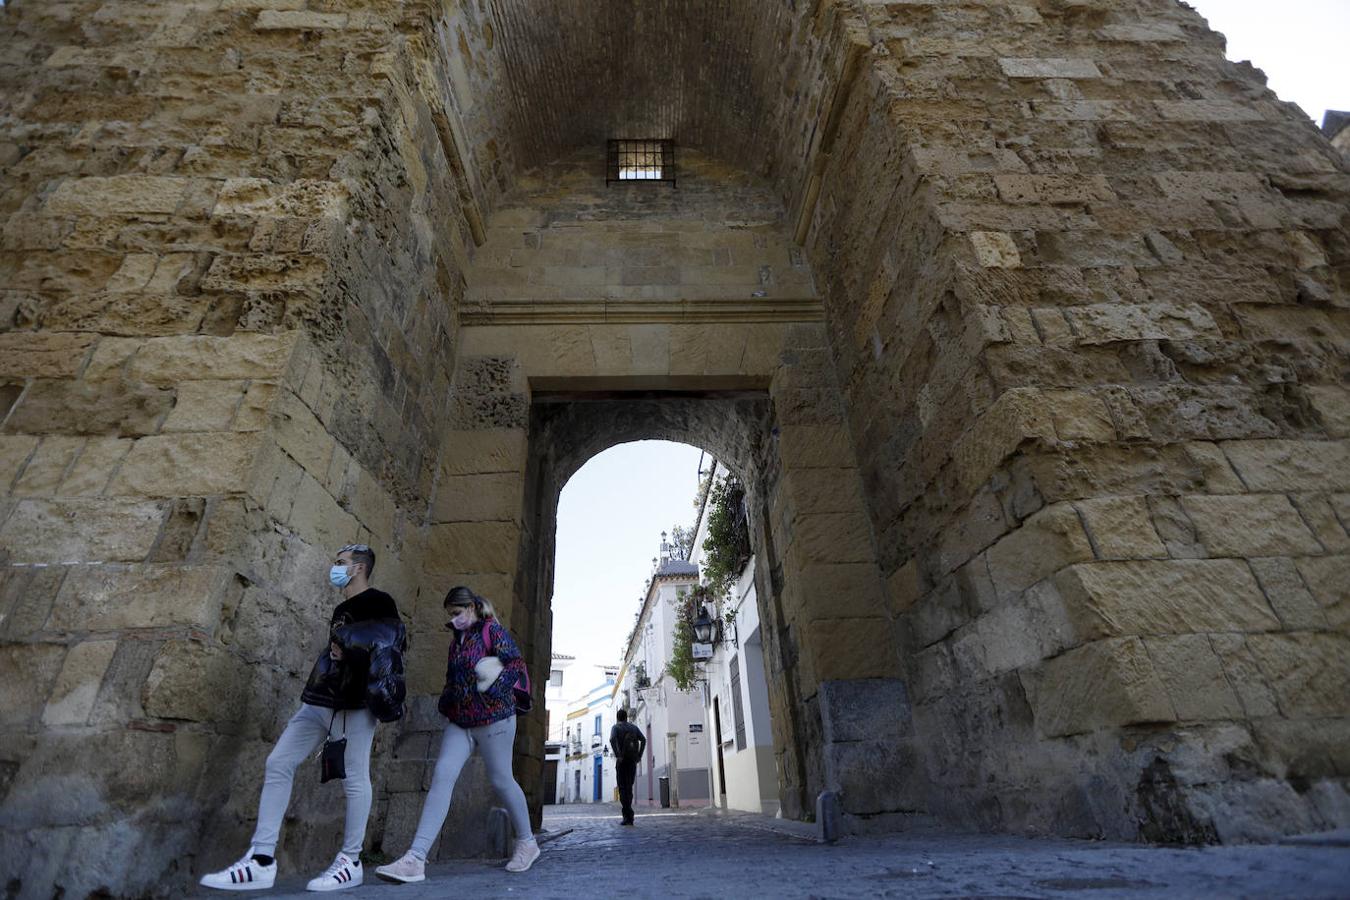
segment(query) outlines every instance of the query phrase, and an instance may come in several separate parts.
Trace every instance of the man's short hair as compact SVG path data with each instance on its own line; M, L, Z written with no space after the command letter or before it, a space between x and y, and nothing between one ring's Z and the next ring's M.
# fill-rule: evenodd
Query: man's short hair
M616 713L616 719L621 722L627 722L628 716L626 709L620 708Z
M365 544L351 544L343 547L338 551L338 555L347 552L351 553L353 563L364 564L367 579L371 577L375 568L376 556L372 548Z

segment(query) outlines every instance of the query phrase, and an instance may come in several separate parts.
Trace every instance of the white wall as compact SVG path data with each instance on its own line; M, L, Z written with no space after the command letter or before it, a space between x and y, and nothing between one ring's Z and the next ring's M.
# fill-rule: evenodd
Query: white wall
M609 732L615 721L614 680L609 678L587 691L586 695L572 704L562 724L563 756L558 769L557 791L560 803L594 803L595 760L600 758L602 767L601 802L611 802L615 797L616 779L615 762L608 745ZM600 720L598 735L595 721L598 716ZM576 750L578 736L580 752Z
M708 756L715 804L721 805L716 728L713 702L716 698L722 731L721 759L725 770L725 806L731 808L774 815L780 806L773 750L773 741L756 590L754 582L755 560L753 556L715 614L725 617L734 613L734 623L723 627L723 640L714 647L714 655L705 665L708 687L705 712ZM732 676L733 658L739 673L739 692L745 734L743 747L737 745ZM706 513L699 523L692 556L694 562L700 561L707 528ZM718 478L726 477L727 470L719 464L715 473Z

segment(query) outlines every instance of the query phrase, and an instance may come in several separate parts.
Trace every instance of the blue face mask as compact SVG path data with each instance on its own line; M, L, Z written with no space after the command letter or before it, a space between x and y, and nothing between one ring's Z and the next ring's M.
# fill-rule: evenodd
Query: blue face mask
M341 588L346 587L353 577L349 570L351 567L344 565L334 565L330 568L329 579L331 584L336 587Z

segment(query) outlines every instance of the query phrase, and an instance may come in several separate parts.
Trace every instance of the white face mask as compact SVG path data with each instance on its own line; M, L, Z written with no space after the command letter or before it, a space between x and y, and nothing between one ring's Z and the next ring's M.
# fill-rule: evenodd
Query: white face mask
M470 609L466 608L461 610L451 618L450 623L453 628L458 631L463 631L469 628L474 622L474 612Z

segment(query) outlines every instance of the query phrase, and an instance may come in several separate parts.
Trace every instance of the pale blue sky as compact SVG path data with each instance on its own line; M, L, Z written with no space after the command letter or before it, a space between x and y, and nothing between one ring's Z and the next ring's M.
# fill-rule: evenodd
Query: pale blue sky
M600 672L585 667L621 663L622 643L631 628L660 543L660 533L677 524L691 527L697 513L692 504L698 485L699 448L658 440L617 445L591 459L565 486L559 503L554 600L554 652L579 657L571 672L586 671L586 679L580 684L569 678L568 694L578 693L600 679Z
M554 651L579 657L572 671L583 676L584 685L571 680L569 692L599 680L599 672L589 667L620 662L621 644L630 629L662 532L675 524L692 525L696 511L692 508L700 450L667 442L642 442L617 446L591 459L564 488L559 508L555 595ZM1266 0L1195 0L1194 7L1229 38L1228 53L1235 60L1250 59L1267 73L1271 87L1284 99L1297 103L1319 123L1326 108L1350 109L1350 85L1345 63L1350 42L1350 0L1284 0L1276 5Z
M1350 74L1345 61L1350 57L1350 0L1194 0L1189 4L1208 19L1211 27L1228 37L1227 56L1236 61L1248 60L1266 73L1270 87L1284 100L1299 104L1319 125L1326 109L1350 110Z

